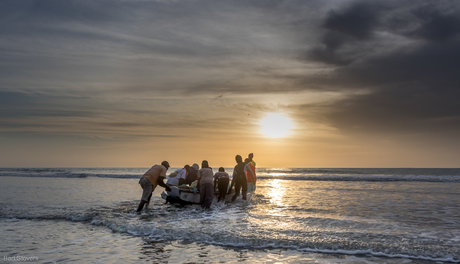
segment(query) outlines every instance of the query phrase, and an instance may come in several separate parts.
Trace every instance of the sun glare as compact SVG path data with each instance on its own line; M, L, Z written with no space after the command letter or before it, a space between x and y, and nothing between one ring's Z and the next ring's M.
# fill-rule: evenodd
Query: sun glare
M290 134L293 126L291 120L287 117L281 114L275 113L269 113L260 121L261 129L261 133L267 137L272 138L278 138L285 137Z

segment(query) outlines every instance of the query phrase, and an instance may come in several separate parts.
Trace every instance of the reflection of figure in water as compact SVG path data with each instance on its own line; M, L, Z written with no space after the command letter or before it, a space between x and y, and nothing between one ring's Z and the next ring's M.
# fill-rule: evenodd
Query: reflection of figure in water
M219 195L218 198L218 202L220 202L222 200L226 201L225 200L225 195L226 197L229 181L229 177L228 173L226 173L224 168L222 167L220 167L218 172L215 173L214 178L214 189L216 185L217 186L218 186Z
M229 190L229 195L234 185L235 187L235 193L232 198L232 202L239 196L241 188L242 190L242 197L245 201L247 198L247 181L245 173L245 168L246 164L243 161L241 156L240 155L236 155L235 159L237 163L237 164L234 168L232 181L231 186Z
M212 203L212 200L214 195L213 176L213 172L211 168L209 167L208 162L207 160L203 160L202 163L202 167L203 168L198 171L198 183L200 194L200 201L201 207L205 209L209 209Z
M143 190L141 201L137 210L139 214L146 204L145 209L148 210L148 206L153 192L158 184L163 187L168 191L171 191L170 187L166 185L163 181L166 176L167 171L170 166L167 161L163 161L160 165L155 165L146 172L141 178L139 182Z

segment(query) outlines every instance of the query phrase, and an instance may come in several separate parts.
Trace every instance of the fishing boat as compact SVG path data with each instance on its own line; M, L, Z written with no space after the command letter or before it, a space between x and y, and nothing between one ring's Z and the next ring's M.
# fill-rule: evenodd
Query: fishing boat
M183 206L189 204L200 204L200 192L195 192L186 186L170 186L171 191L166 191L166 190L161 193L161 197L168 203L175 204L179 204ZM230 193L232 194L226 195L225 202L231 202L231 199L234 193ZM217 202L217 198L220 192L216 191L215 190L214 195L213 203ZM247 202L251 199L253 192L247 192ZM241 199L240 197L236 199Z

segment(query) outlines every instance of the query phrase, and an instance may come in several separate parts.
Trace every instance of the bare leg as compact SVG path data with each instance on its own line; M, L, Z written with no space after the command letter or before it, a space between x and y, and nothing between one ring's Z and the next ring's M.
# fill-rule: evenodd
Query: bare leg
M141 210L142 210L144 206L147 202L143 200L142 199L137 210L137 212L141 212Z

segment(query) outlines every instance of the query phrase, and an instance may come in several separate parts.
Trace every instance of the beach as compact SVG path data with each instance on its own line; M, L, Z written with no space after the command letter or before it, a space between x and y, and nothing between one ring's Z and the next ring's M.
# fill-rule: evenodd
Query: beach
M214 203L209 211L193 205L182 207L166 204L160 196L163 189L158 186L153 195L150 211L137 215L135 211L142 192L137 180L147 168L102 168L98 169L0 169L0 252L5 262L34 261L41 263L234 263L238 262L257 263L407 263L460 262L460 193L460 169L297 169L275 168L258 169L257 189L250 202L239 200L232 204Z

